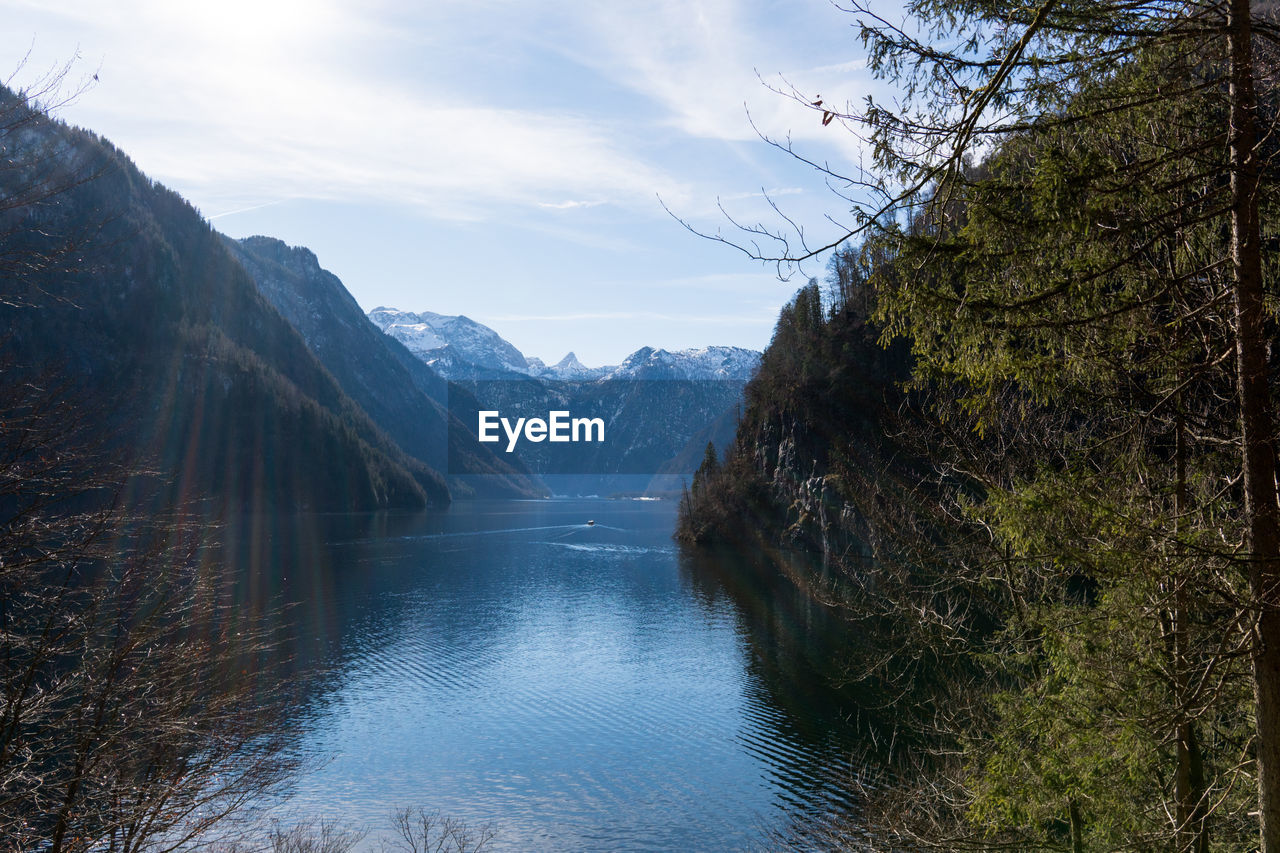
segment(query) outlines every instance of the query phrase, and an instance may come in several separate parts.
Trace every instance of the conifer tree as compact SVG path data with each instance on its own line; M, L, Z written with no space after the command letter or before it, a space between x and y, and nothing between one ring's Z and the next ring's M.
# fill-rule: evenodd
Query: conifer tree
M1217 623L1228 635L1239 618L1251 665L1261 849L1280 852L1280 501L1277 497L1275 415L1269 380L1263 213L1273 182L1274 89L1267 75L1280 32L1264 4L1240 0L911 0L901 26L861 3L852 3L872 71L899 84L901 100L854 109L805 98L827 123L861 134L875 157L867 172L832 176L871 200L855 207L848 228L815 246L801 232L753 230L752 239L773 238L772 248L752 254L784 265L804 261L874 226L900 232L918 245L917 268L899 269L899 287L876 298L888 331L914 339L919 376L958 384L983 429L1001 429L1018 416L1008 405L1011 385L1020 406L1053 405L1082 417L1058 444L1057 469L1008 491L1008 502L993 505L1002 533L1030 551L1047 547L1049 560L1097 560L1074 547L1091 528L1118 552L1122 542L1172 569L1146 593L1165 597L1175 685L1186 681L1187 584L1229 592L1231 570L1244 576L1243 594L1229 597L1234 615ZM1179 748L1177 827L1180 849L1202 847L1194 739L1184 714L1175 724ZM1048 495L1060 510L1076 502L1070 530L1026 526ZM1198 455L1187 480L1188 440L1235 453L1231 474L1213 480L1220 453ZM1146 477L1169 474L1162 502L1151 503ZM1093 515L1076 498L1087 495L1114 512ZM1096 451L1097 429L1112 443L1100 458ZM1078 842L1077 803L1070 803L1072 836ZM1118 564L1095 569L1118 578L1125 570ZM1131 520L1121 531L1104 526L1120 516ZM1222 367L1229 367L1230 398L1224 398ZM1216 545L1197 535L1217 531ZM1187 712L1186 696L1172 703Z

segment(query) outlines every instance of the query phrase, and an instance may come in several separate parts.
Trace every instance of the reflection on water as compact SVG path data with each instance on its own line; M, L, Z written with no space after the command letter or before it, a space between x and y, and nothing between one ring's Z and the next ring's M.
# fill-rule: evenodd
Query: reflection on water
M309 517L288 535L264 536L248 527L228 532L232 547L249 566L246 601L280 596L297 602L284 628L302 686L298 722L303 748L325 761L300 779L292 810L378 829L394 806L419 805L497 828L494 850L736 850L750 847L796 812L848 811L842 780L855 744L853 702L831 686L840 652L839 629L830 614L798 593L767 561L680 550L670 539L675 509L671 503L568 500L465 503L446 512L416 516Z

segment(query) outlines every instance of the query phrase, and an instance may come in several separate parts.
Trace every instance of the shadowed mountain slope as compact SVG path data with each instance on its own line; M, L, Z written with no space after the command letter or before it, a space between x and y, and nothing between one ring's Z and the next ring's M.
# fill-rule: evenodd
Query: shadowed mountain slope
M0 268L0 320L7 331L1 343L7 381L29 380L58 386L63 404L76 411L100 413L95 420L122 456L157 469L169 495L211 498L224 507L347 510L421 506L448 502L448 490L440 474L402 452L344 391L308 349L301 335L260 295L251 278L200 214L178 195L145 177L123 153L101 138L44 116L7 90L0 90L0 140L9 161L0 173L0 234L5 235Z
M533 481L518 460L505 461L483 447L449 456L449 418L446 383L398 342L380 331L368 318L337 277L321 267L312 251L268 237L256 236L237 241L226 238L227 245L253 278L261 292L301 334L312 352L333 375L343 389L409 455L435 469L458 475L490 475L464 485L455 478L450 484L455 492L466 493L472 486L486 496L536 496L546 491Z

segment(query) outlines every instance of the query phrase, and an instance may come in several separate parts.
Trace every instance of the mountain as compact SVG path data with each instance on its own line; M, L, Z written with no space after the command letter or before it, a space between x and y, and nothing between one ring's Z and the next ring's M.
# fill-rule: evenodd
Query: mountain
M449 452L450 428L446 384L425 363L411 356L400 342L382 333L369 319L335 274L321 268L315 254L306 248L291 247L277 239L257 236L238 241L225 238L226 245L250 274L260 291L303 337L312 353L329 370L342 388L408 455L438 470L449 472L451 489L466 494L478 485L484 497L531 497L545 493L517 460L500 458L486 446L478 445L471 454ZM464 486L458 476L488 475Z
M706 439L723 449L720 466L694 479L680 518L679 537L692 542L715 542L758 547L761 542L798 546L859 559L886 535L871 528L869 518L914 531L927 513L929 491L937 481L923 461L919 411L905 388L912 372L910 346L900 339L885 348L867 297L843 300L825 314L814 309L823 304L817 283L804 286L784 308L758 372L746 387L743 409L728 431L723 421ZM838 258L840 264L855 263L853 253Z
M407 349L447 378L478 371L498 376L515 373L528 373L528 362L522 353L493 330L464 316L450 316L426 312L416 314L385 307L379 307L368 313L369 319L389 336L401 342Z
M497 411L517 417L545 417L551 411L569 411L576 417L600 417L607 439L597 444L526 442L501 455L514 457L560 494L676 491L701 462L708 440L724 448L734 431L745 385L759 367L760 353L742 348L714 346L676 351L642 347L617 366L586 367L572 351L550 368L539 359L527 357L494 330L468 318L380 307L369 313L369 319L451 383L450 412L464 424L477 425L480 410ZM471 429L452 432L451 450L470 448L473 452L482 446Z
M660 467L657 473L660 477L677 476L696 470L703 461L707 444L710 443L715 449L719 457L723 457L733 445L743 412L743 403L738 399L700 430L690 437L682 449Z
M738 347L712 346L696 349L670 351L645 347L632 354L620 365L604 374L607 379L652 380L728 380L745 382L753 376L760 363L761 353Z
M0 348L8 383L27 382L47 388L51 403L89 418L119 460L159 472L165 502L181 497L210 499L221 508L294 508L356 510L441 504L450 500L443 478L432 468L406 455L341 388L296 330L263 296L221 238L186 200L144 176L125 155L101 138L44 116L7 89L0 89L0 108L14 120L0 129L6 164L0 172L0 233L0 321L6 330Z
M513 379L524 376L553 380L573 381L659 379L748 381L759 365L760 353L745 348L716 346L674 351L642 347L617 366L586 367L572 351L550 368L541 359L527 357L493 329L464 316L441 315L431 312L412 313L389 307L377 307L367 315L373 323L448 380Z
M608 373L612 369L608 367L594 368L588 368L579 361L575 354L571 351L553 366L547 367L540 362L535 366L530 359L531 374L539 377L563 380L590 380L600 378Z

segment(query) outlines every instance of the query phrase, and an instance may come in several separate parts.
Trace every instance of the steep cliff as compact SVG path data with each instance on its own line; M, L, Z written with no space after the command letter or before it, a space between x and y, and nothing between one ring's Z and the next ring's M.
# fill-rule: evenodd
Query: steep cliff
M865 554L867 539L875 534L867 527L868 507L875 504L889 481L879 475L907 462L904 450L892 436L906 398L901 386L909 374L909 355L904 346L882 348L867 299L829 299L826 308L816 282L811 282L782 310L772 342L763 355L759 372L747 387L745 408L735 439L724 459L700 470L685 501L677 536L690 542L740 542L745 538L817 549L832 555Z

